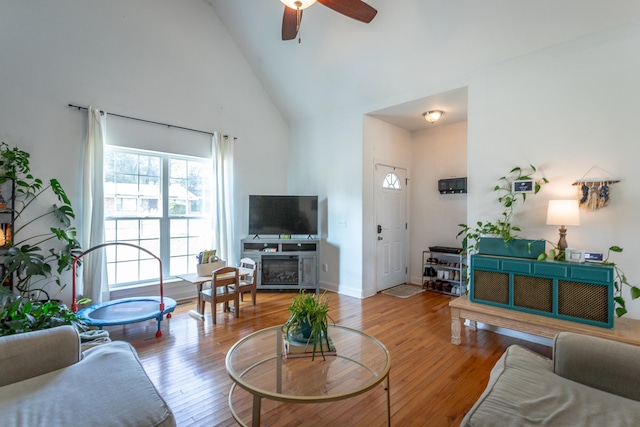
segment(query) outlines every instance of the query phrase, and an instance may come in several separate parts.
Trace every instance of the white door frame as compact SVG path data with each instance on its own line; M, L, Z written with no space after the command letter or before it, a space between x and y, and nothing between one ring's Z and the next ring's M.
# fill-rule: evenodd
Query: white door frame
M409 168L403 165L393 165L392 162L382 161L378 159L373 161L373 204L372 208L374 212L373 217L373 228L377 227L379 220L377 216L378 190L379 183L376 178L376 167L381 166L386 168L399 169L404 171L405 175L404 189L405 203L405 221L407 225L404 235L404 252L402 261L405 267L404 279L404 283L409 283L409 262L410 258L409 254L410 240L410 236L408 227L409 221L409 202L408 183L410 180ZM383 284L380 275L378 255L378 235L377 230L373 229L371 231L373 237L372 239L374 246L374 263L375 290L378 292L382 290Z

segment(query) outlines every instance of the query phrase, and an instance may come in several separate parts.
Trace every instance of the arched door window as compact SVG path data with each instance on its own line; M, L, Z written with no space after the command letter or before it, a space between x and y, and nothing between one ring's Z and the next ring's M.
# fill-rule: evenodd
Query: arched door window
M385 177L383 183L383 188L387 189L400 190L401 188L401 183L399 177L394 173L388 173Z

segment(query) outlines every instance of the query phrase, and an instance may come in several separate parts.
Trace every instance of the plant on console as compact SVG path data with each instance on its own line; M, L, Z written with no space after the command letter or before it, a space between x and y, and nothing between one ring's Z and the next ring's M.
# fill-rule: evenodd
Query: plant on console
M514 191L513 185L514 181L533 180L533 193L536 194L540 191L541 187L549 181L544 177L534 179L533 176L537 171L536 166L531 165L527 168L515 167L506 175L499 178L498 183L494 188L493 191L498 193L498 201L504 208L498 220L494 222L487 222L479 221L472 227L466 224L459 224L462 229L457 235L457 237L463 236L462 243L463 253L472 249L477 252L479 243L481 237L490 235L502 238L506 244L518 237L514 232L522 231L519 227L512 224L514 212L519 200L523 203L526 201L527 193Z
M608 251L607 256L603 263L604 264L613 266L615 273L614 286L615 294L614 299L616 306L615 310L618 317L621 317L627 313L625 300L622 296L622 286L624 285L629 286L632 300L638 299L640 296L640 288L634 285L632 285L628 282L625 273L614 263L608 261L611 254L611 252L622 252L623 248L616 246L611 246Z
M640 299L640 288L629 283L626 276L622 270L618 267L616 263L608 261L612 252L621 253L623 248L616 246L611 246L608 250L606 259L601 264L611 266L614 270L614 294L615 311L617 316L620 317L624 316L627 312L625 299L622 295L623 286L629 286L632 300ZM564 251L560 251L556 246L550 250L549 256L557 261L564 261ZM538 258L539 261L543 261L548 258L547 253L542 253ZM557 256L558 252L562 255Z

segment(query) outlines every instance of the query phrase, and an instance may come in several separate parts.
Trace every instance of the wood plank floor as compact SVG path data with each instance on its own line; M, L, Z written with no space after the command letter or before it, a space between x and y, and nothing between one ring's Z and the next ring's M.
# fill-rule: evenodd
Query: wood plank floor
M520 344L550 358L551 348L482 330L475 332L462 329L462 345L456 347L450 343L450 329L449 296L430 292L424 292L406 299L381 294L362 300L330 292L331 315L336 323L367 332L385 344L391 355L392 362L390 376L392 426L441 426L458 425L486 385L491 368L508 345ZM205 320L197 320L188 315L188 311L195 308L195 301L184 301L179 304L172 319L163 321L163 338L155 338L155 321L108 328L111 338L126 340L135 347L148 374L175 414L179 426L236 426L226 401L232 382L226 372L224 363L227 351L237 340L256 330L284 323L288 317L287 308L295 293L258 293L258 306L253 307L247 300L241 305L241 318L218 311L218 324L212 325L209 303ZM386 396L383 388L379 387L353 399L323 404L286 404L263 400L262 426L386 426ZM250 414L251 400L248 394L241 390L234 393L234 408Z

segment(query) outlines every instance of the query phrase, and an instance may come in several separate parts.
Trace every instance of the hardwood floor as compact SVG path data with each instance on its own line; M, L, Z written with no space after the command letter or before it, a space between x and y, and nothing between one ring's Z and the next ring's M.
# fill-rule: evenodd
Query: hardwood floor
M391 355L392 362L390 376L392 426L442 426L457 425L486 386L491 368L508 345L520 344L550 358L551 348L482 330L475 332L462 329L462 345L456 347L450 343L450 316L448 304L452 297L430 292L404 299L381 294L362 300L330 292L331 315L336 323L367 332L385 344ZM196 307L195 301L180 302L172 318L163 322L163 338L155 338L155 321L108 328L112 339L126 340L135 347L148 374L175 414L179 426L237 426L228 407L228 393L232 383L225 369L225 357L228 350L237 340L256 330L284 323L288 317L287 308L295 293L258 293L258 306L253 307L246 300L241 306L240 319L218 310L218 324L213 326L208 303L204 322L189 316L188 311ZM386 401L384 389L380 386L356 398L325 404L287 404L262 400L262 425L281 426L386 426ZM234 408L250 414L251 402L249 394L241 390L234 392Z

